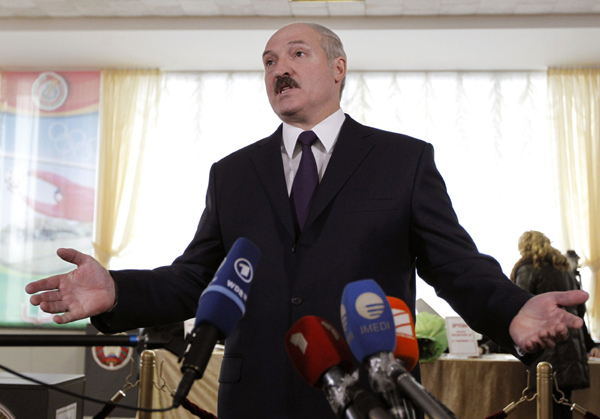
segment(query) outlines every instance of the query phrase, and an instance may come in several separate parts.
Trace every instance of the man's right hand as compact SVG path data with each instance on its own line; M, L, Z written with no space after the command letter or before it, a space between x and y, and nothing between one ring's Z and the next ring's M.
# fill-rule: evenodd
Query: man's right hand
M39 306L44 312L58 314L53 317L53 321L59 324L64 324L103 313L111 309L116 301L115 283L108 270L92 257L72 249L60 248L57 252L58 256L65 261L75 264L77 268L69 273L57 275L29 283L25 289L28 294L35 294L30 299L31 304Z
M563 307L567 307L585 303L589 296L584 290L572 290L561 292L549 292L536 295L527 301L513 319L509 327L509 332L515 344L526 352L531 353L547 349L552 349L559 342L566 340L569 335L569 328L578 329L583 326L583 320L579 317L566 311Z

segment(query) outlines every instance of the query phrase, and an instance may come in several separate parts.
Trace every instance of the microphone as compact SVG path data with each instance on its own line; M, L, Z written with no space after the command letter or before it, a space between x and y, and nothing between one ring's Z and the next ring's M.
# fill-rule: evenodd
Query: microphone
M394 320L396 335L396 346L394 352L395 359L400 361L407 371L411 371L416 365L419 359L419 348L416 336L414 324L411 312L405 302L395 297L387 296L387 299L391 307ZM402 397L403 406L408 415L412 419L416 419L416 414L413 403Z
M212 354L214 347L218 340L226 338L233 330L245 312L245 306L256 266L260 257L260 252L254 244L245 238L240 237L235 242L215 274L213 279L201 295L199 301L194 329L186 339L189 343L184 354L181 369L183 376L174 395L173 407L178 407L188 394L195 380L202 378L204 372Z
M351 353L341 334L328 322L321 318L314 316L305 316L298 321L290 328L285 337L285 347L289 357L300 376L311 386L321 388L325 393L327 399L338 418L355 419L391 419L374 394L360 389L356 385L358 378L356 373L349 374L353 366Z
M438 403L407 371L402 364L395 359L394 354L396 343L396 335L392 310L385 294L374 280L368 279L347 284L343 292L341 309L342 323L346 339L354 356L367 367L372 388L384 398L392 408L392 412L397 418L402 418L409 414L404 408L397 390L428 414L431 419L448 419L452 417Z
M394 356L402 361L406 370L410 372L416 365L419 359L419 350L418 343L415 332L414 322L410 310L404 301L395 297L388 296L387 299L391 308L394 320L396 335L396 344L394 352Z
M341 319L346 339L352 352L359 361L366 364L372 389L382 397L389 404L391 414L398 419L405 419L408 415L394 383L389 377L387 371L392 367L390 357L383 355L389 353L393 360L393 354L396 344L396 335L394 319L391 308L386 296L374 280L369 279L351 283L345 286L342 296Z

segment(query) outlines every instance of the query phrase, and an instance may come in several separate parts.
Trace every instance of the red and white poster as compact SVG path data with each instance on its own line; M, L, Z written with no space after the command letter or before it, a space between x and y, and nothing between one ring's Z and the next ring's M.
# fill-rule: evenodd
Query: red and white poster
M447 317L445 318L450 355L474 356L478 356L478 348L476 334L466 323L461 317Z
M73 247L90 254L92 248L92 234L94 215L99 115L100 71L71 72L40 72L0 72L0 325L21 326L49 323L52 318L29 304L29 297L24 291L25 285L30 281L70 270L74 267L55 256L58 247Z

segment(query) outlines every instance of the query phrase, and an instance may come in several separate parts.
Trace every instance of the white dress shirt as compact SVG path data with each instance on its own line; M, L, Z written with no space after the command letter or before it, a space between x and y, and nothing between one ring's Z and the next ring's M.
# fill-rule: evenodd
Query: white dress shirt
M322 179L329 161L339 134L342 125L345 119L345 115L341 108L311 129L317 135L318 139L312 146L312 150L315 157L320 182ZM304 131L297 127L292 126L283 122L283 139L281 147L284 171L289 196L290 195L293 181L299 165L302 153L302 146L297 142L298 136Z

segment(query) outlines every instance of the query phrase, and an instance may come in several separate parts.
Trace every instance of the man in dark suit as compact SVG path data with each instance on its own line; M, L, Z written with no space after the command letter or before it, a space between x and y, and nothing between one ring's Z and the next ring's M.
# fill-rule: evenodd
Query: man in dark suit
M414 313L415 289L415 269L476 330L516 353L516 348L532 353L568 336L568 327L581 327L581 320L560 308L585 301L588 295L582 291L533 296L513 285L503 274L496 260L479 253L468 234L459 224L444 185L434 163L432 146L416 139L363 126L341 112L340 97L346 73L346 57L337 35L319 25L293 24L280 29L268 42L263 57L267 92L272 108L284 123L272 135L221 160L212 167L205 209L192 243L172 265L149 271L106 271L92 258L70 249L59 249L58 256L79 266L75 271L28 284L27 292L48 291L31 297L31 302L52 313L65 313L53 319L59 324L90 316L98 329L109 332L180 321L194 316L199 297L237 237L247 237L262 251L244 316L228 338L220 377L219 418L334 418L322 393L300 381L285 353L283 338L288 329L305 314L323 317L340 329L339 307L342 290L347 283L366 278L376 279L386 293L403 299ZM304 157L313 154L319 185L306 208L300 207L294 179ZM303 146L295 142L303 131L313 131L318 138L314 144Z

